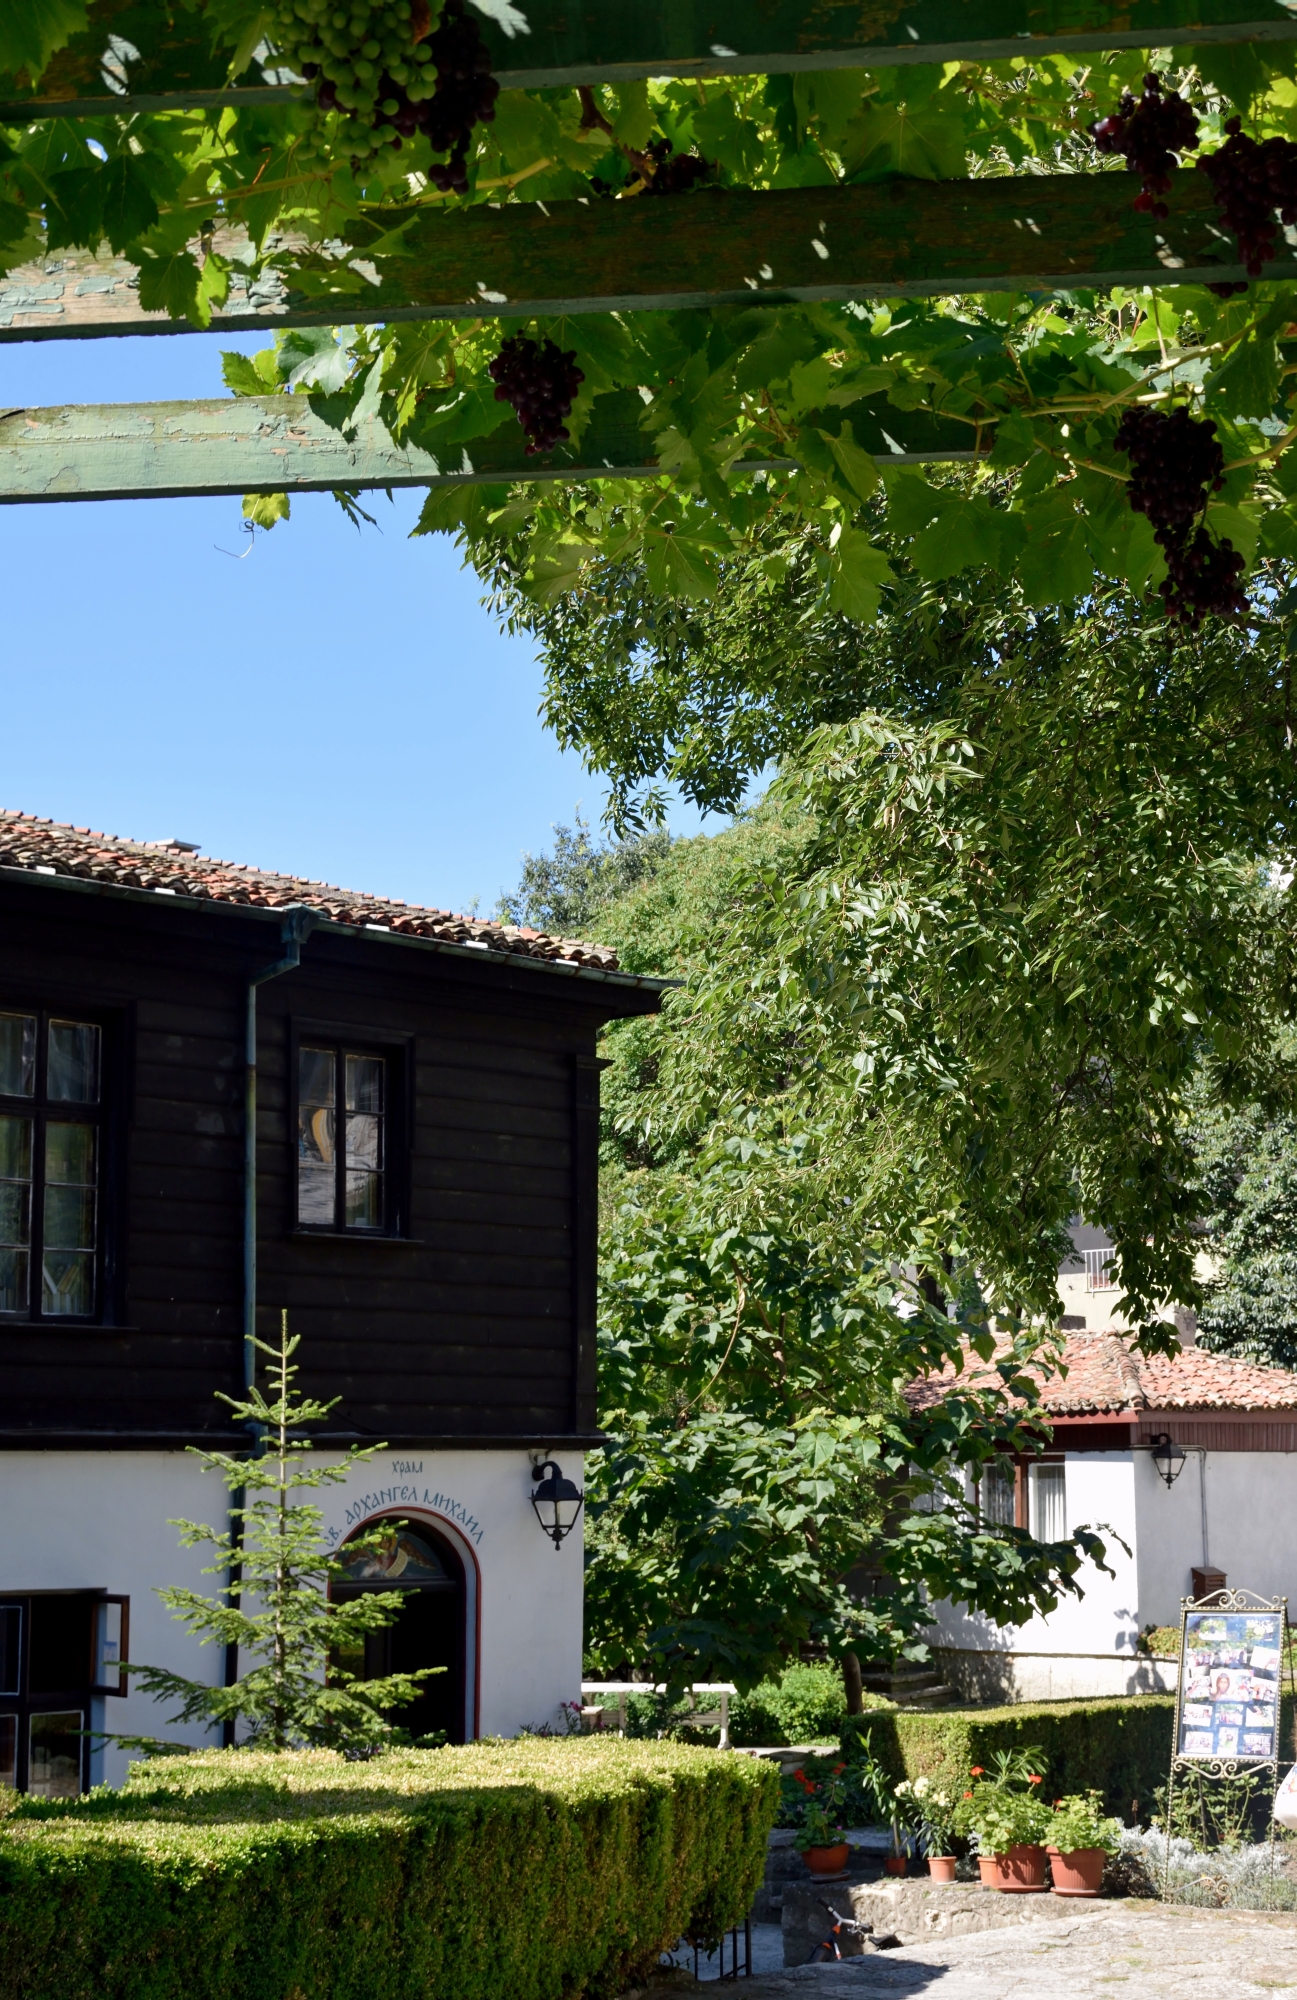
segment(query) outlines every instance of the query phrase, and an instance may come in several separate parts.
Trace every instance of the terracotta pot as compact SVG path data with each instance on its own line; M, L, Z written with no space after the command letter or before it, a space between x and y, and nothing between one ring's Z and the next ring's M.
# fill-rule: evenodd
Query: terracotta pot
M1104 1849L1085 1849L1063 1852L1051 1845L1048 1849L1054 1895L1096 1897L1100 1894L1106 1858Z
M953 1883L956 1878L956 1858L952 1856L930 1856L928 1858L928 1866L930 1877L934 1882Z
M886 1875L896 1877L902 1877L906 1875L908 1865L906 1856L885 1856L883 1867Z
M1045 1888L1046 1852L1045 1847L1035 1844L1019 1844L1002 1854L998 1854L990 1858L995 1873L989 1884L1002 1893L1032 1893L1043 1892ZM983 1881L989 1879L984 1872Z
M988 1888L997 1888L999 1884L999 1871L996 1859L992 1856L981 1855L977 1856L981 1883Z
M845 1868L850 1852L848 1843L843 1842L830 1847L812 1847L803 1851L803 1857L812 1875L825 1876L837 1875Z

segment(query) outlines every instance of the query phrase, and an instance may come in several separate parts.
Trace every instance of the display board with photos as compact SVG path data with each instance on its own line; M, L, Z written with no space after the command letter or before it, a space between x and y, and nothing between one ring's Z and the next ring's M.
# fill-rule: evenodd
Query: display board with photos
M1280 1680L1285 1620L1284 1611L1236 1611L1195 1610L1185 1612L1180 1673L1178 1757L1189 1758L1273 1761L1279 1755Z

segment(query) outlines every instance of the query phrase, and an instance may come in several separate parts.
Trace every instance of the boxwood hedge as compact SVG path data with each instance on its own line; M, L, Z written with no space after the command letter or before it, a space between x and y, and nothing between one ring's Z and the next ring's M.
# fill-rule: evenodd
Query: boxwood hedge
M1044 1754L1046 1791L1051 1797L1095 1788L1103 1792L1106 1810L1128 1821L1147 1820L1157 1788L1166 1785L1174 1726L1175 1698L1172 1694L918 1712L901 1710L851 1718L843 1729L842 1746L847 1751L863 1736L894 1780L922 1775L961 1784L973 1764L988 1765L994 1751L1039 1748Z
M122 1790L61 1803L23 1800L0 1826L0 1995L6 2000L500 2000L555 2000L617 1993L683 1934L709 1941L744 1918L763 1875L767 1832L777 1809L778 1773L756 1760L695 1747L604 1739L560 1741L534 1739L437 1751L399 1751L362 1764L328 1753L209 1752L137 1765Z

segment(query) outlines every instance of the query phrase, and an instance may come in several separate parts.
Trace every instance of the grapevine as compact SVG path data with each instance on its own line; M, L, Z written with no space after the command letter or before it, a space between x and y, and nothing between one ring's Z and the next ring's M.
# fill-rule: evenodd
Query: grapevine
M1226 123L1227 142L1212 155L1200 158L1196 165L1209 176L1223 220L1238 239L1240 256L1250 276L1256 277L1274 256L1278 219L1287 225L1297 221L1297 144L1278 135L1259 143L1241 131L1241 121L1236 116Z
M1163 219L1170 213L1161 197L1169 190L1178 155L1199 146L1198 119L1191 106L1175 91L1163 96L1161 79L1153 72L1144 77L1144 95L1137 101L1129 91L1124 92L1117 111L1087 128L1098 152L1124 155L1128 170L1142 176L1142 190L1133 203L1134 208Z
M314 151L336 150L361 159L422 133L434 152L450 156L429 169L429 178L440 191L467 192L467 145L475 123L492 120L499 87L489 70L489 57L475 23L465 15L464 0L444 0L435 30L427 0L285 0L278 0L271 32L274 45L315 89L315 106L322 120L336 114L337 128L314 135Z
M526 336L516 335L505 341L497 357L489 365L488 372L497 385L494 399L511 404L527 437L526 455L544 453L569 436L565 422L585 374L575 365L575 351L561 351L551 339L539 344Z
M1169 572L1160 586L1169 619L1197 628L1204 615L1238 616L1247 605L1238 583L1245 562L1227 539L1213 540L1200 522L1208 497L1224 485L1224 457L1212 419L1194 420L1183 406L1168 414L1142 406L1126 410L1116 434L1115 449L1128 455L1133 465L1126 494L1131 508L1149 518Z

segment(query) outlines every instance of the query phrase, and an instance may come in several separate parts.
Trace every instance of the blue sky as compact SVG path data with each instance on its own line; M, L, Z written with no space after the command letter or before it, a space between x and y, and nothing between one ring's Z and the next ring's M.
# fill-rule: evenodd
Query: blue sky
M577 805L597 824L604 792L573 754L562 754L536 717L542 675L531 644L503 637L479 602L480 584L445 537L408 540L422 497L411 492L366 502L382 529L355 531L328 495L296 497L291 521L258 538L247 558L236 498L9 506L0 513L5 582L6 725L0 738L0 803L135 838L194 839L207 853L441 906L489 908L517 878L523 851L547 847L554 822L570 822ZM232 337L198 335L0 345L0 407L155 400L221 393L219 353ZM672 820L678 831L696 831L698 818L683 807Z

